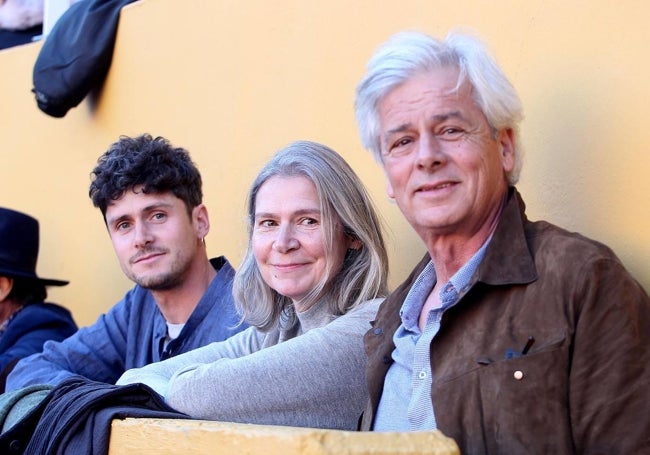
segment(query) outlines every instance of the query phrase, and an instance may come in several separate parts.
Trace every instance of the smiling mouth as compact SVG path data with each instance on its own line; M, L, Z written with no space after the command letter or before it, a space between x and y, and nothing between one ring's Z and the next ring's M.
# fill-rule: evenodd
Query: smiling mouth
M301 267L305 265L306 264L300 263L293 263L289 264L272 264L272 267L279 271L289 271L294 270Z
M444 182L439 184L431 185L424 185L420 187L415 191L417 192L428 192L441 190L449 188L456 185L456 183L454 182Z
M141 255L135 257L131 259L131 264L136 264L141 262L145 262L152 259L162 255L164 253L162 252L156 252L154 253L148 253Z

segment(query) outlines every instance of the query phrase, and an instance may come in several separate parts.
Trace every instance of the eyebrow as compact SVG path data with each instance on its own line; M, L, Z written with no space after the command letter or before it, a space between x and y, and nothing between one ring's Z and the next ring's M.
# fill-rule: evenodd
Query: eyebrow
M292 216L308 215L315 214L321 214L321 210L318 208L308 208L306 209L302 209L292 212ZM259 212L254 215L254 219L263 218L272 218L277 216L277 214L270 212Z
M171 203L165 202L158 202L144 207L139 213L146 213L157 210L163 208L169 208L173 206ZM112 225L118 222L131 218L131 216L126 214L107 219L107 224Z
M443 114L439 114L431 116L430 119L437 123L443 122L451 118L459 119L465 121L465 118L460 111L453 111ZM390 135L408 130L412 125L409 123L405 123L398 126L387 131L384 137L385 141Z
M443 122L452 118L457 118L462 120L466 119L460 111L453 111L445 114L432 115L431 118L434 122ZM396 133L400 133L410 128L412 124L408 123L403 123L396 127L386 131L386 136Z

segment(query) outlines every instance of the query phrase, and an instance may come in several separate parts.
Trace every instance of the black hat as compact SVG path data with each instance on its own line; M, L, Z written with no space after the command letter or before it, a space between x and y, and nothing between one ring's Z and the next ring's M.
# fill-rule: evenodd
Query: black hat
M66 286L68 281L39 278L36 274L36 269L39 247L39 225L36 219L23 213L9 209L0 207L0 275L17 278L25 278L39 281L47 286Z

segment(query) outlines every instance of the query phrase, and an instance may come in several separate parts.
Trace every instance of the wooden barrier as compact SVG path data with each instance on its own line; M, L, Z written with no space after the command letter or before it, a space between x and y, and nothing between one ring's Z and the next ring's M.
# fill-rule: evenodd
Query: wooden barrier
M196 455L337 455L460 455L459 450L455 442L438 431L403 433L385 433L359 432L216 422L212 421L163 419L130 419L113 421L110 442L109 455L166 455L185 453Z

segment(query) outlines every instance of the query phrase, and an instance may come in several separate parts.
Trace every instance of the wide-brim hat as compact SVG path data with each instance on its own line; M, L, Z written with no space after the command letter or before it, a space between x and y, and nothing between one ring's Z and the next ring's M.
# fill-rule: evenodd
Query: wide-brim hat
M36 267L39 249L39 223L35 218L17 211L0 207L0 275L16 278L24 278L38 281L47 286L66 286L70 281L58 280L38 277L36 273Z

